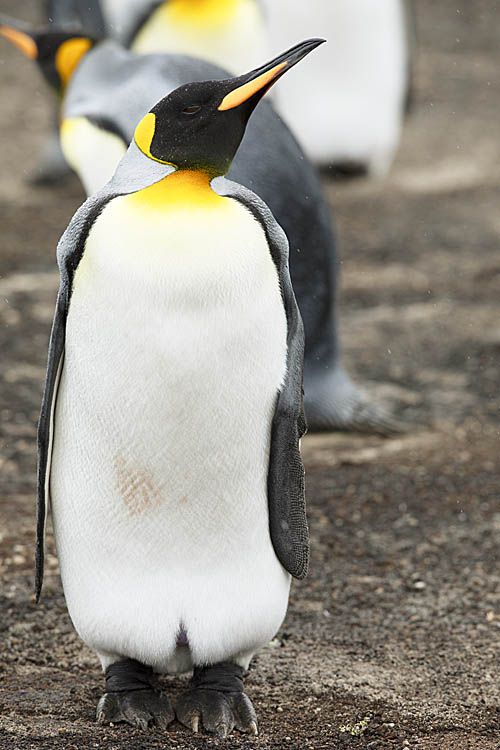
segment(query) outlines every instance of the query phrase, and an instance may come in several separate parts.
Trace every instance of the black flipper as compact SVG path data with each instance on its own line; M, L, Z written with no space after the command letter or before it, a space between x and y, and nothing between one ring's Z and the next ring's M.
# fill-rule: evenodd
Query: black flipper
M60 289L57 300L55 314L50 338L46 381L38 427L38 480L37 503L37 521L35 563L35 588L36 600L39 600L43 580L44 562L44 543L45 525L49 499L48 490L53 431L53 421L57 389L63 362L66 320L67 314L67 301L65 293Z
M75 215L58 246L58 260L60 272L60 284L50 338L45 386L38 427L38 459L37 516L35 566L35 595L38 603L43 582L45 526L49 503L50 470L53 438L53 426L57 397L57 392L63 364L66 333L66 323L74 273L82 256L89 229L110 197L99 200L89 199Z
M276 265L287 322L287 372L277 399L276 409L272 425L268 477L268 494L270 533L274 549L279 560L289 573L299 580L307 575L309 553L309 539L305 504L304 469L300 453L300 439L307 429L303 403L303 378L304 334L302 321L291 283L288 262L288 243L284 233L265 204L254 194L241 186L224 179L217 179L212 182L213 189L220 194L240 201L252 214L264 230L273 260Z

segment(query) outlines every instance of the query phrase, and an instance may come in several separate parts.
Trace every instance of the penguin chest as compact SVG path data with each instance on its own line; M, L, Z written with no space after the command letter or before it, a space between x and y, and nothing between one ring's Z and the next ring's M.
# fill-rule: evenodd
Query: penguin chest
M261 9L255 0L194 0L172 0L161 4L154 10L133 41L131 48L138 53L167 52L189 55L207 60L237 74L258 64L261 59L265 58L267 43L265 20Z
M256 470L262 480L266 474L270 424L286 363L286 323L277 274L262 228L244 207L232 200L217 198L217 207L144 212L131 195L112 200L92 229L75 278L68 320L66 350L63 378L83 398L100 408L92 419L100 418L99 433L106 435L104 443L115 452L107 458L121 478L115 477L114 489L126 497L134 492L123 478L128 470L122 468L135 456L158 491L145 491L173 503L198 492L210 476L217 486L231 485L247 471L250 484ZM243 434L256 447L253 452L239 442ZM169 474L169 492L163 492L167 467ZM191 455L197 457L197 467L193 468Z
M197 611L210 589L222 597L219 616L233 602L258 598L257 581L267 580L261 611L270 606L274 578L280 591L278 621L285 611L288 579L274 554L268 530L267 479L271 422L286 367L286 321L277 274L263 231L248 210L234 200L217 198L217 205L164 210L142 206L140 197L124 196L110 202L91 229L75 278L68 317L64 366L57 401L51 483L53 515L64 586L71 615L86 642L109 645L98 627L88 622L88 601L101 597L102 610L121 619L140 602L150 627L158 627L158 638L172 644L180 622L195 632L194 601ZM103 588L96 593L96 578ZM241 568L243 579L233 576Z

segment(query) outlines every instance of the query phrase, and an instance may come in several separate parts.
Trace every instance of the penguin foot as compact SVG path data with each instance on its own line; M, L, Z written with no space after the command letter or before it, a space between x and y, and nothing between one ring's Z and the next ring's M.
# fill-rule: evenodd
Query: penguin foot
M319 164L319 173L324 177L339 180L347 180L355 178L364 177L369 174L369 168L367 164L361 161L345 159L346 160L324 164Z
M403 434L410 430L410 425L394 417L388 410L381 406L370 402L360 393L358 400L340 402L335 404L335 409L314 413L312 418L308 417L308 432L338 431L365 434L377 435L388 438Z
M165 729L174 719L175 715L169 699L160 690L157 679L152 669L133 660L127 659L115 663L109 666L106 671L106 685L107 691L100 699L97 706L96 715L97 722L103 724L125 722L141 729L146 729L154 724L161 729Z
M257 717L251 701L243 691L242 668L232 663L225 662L209 667L196 667L191 682L192 688L181 696L176 706L176 716L179 721L196 733L201 725L208 731L222 738L227 737L234 728L257 735Z
M367 395L352 382L342 366L338 365L325 377L313 376L305 379L305 396L304 401L306 417L309 432L334 431L342 431L375 434L386 437L398 435L409 431L410 425L396 418L382 405L372 402Z
M144 730L153 725L165 730L175 717L170 701L164 694L146 689L120 693L105 693L100 699L97 706L96 716L98 723L106 724L124 722Z

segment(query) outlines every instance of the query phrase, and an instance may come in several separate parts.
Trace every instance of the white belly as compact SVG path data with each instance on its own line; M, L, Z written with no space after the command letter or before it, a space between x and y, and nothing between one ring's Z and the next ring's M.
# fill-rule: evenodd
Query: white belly
M158 213L148 223L150 236L131 213L127 198L117 198L108 205L93 228L75 278L68 319L64 366L57 401L51 483L51 501L63 583L71 617L82 638L98 652L135 658L162 670L238 657L245 664L253 651L274 635L286 612L289 577L275 556L268 529L267 478L271 421L286 362L286 322L275 269L261 228L243 207L229 199L225 217L176 213L167 219ZM189 639L189 653L175 645L181 627Z
M226 0L217 2L202 3L198 9L190 8L191 2L184 3L186 13L172 3L164 3L154 11L131 45L133 51L143 54L166 52L194 56L208 61L234 74L243 74L263 63L268 56L268 42L265 17L256 0Z
M403 0L307 0L266 0L273 50L276 54L298 39L310 36L324 36L328 41L302 65L297 66L290 76L284 76L275 92L277 108L312 159L321 164L351 160L366 165L372 174L383 173L389 169L400 138L407 81L407 61L408 53L404 19Z

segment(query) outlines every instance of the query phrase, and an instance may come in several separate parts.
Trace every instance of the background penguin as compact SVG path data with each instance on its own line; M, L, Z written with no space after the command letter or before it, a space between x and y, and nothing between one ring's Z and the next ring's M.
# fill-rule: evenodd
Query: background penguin
M267 25L260 3L255 0L167 0L160 2L141 2L142 11L129 31L124 43L137 53L171 52L196 56L211 62L233 73L240 73L258 60L268 51ZM118 22L126 13L126 8L112 0L104 0L103 7L107 17L113 16L113 11ZM138 6L137 0L133 0L133 5Z
M305 401L310 430L327 429L344 429L378 432L386 435L399 427L383 409L371 403L350 379L341 365L336 326L336 262L335 243L329 206L316 173L290 133L266 101L252 119L228 176L257 193L269 206L288 236L291 249L291 275L306 330ZM62 139L65 153L91 194L109 179L132 137L137 122L157 100L183 83L210 78L225 78L226 73L204 61L177 55L137 55L110 41L97 43L87 40L87 50L78 62L64 91L62 107ZM25 27L23 33L32 44L51 48L55 59L57 46L48 42L55 32L27 34ZM40 56L38 60L48 79L53 81L54 60ZM4 19L0 32L13 28L10 20ZM71 39L71 32L65 32L66 36L58 38Z
M312 28L328 37L329 43L313 61L310 70L300 71L291 83L289 79L276 93L276 107L293 129L304 149L315 162L324 167L332 165L345 172L366 171L373 175L382 175L390 169L399 142L409 85L412 42L410 0L308 0L264 0L268 19L272 51L290 43ZM314 97L311 80L321 83L322 98Z
M63 30L69 28L74 31L80 27L83 35L103 39L106 35L106 25L99 2L91 2L79 0L47 0L45 4L45 17L55 30ZM59 101L55 106L54 124L52 131L47 138L44 144L37 164L30 176L31 183L41 185L50 185L60 182L70 175L72 171L62 153L59 136Z
M49 350L48 370L39 428L39 479L37 589L39 595L43 569L43 531L49 488L61 574L69 612L79 635L96 651L106 672L106 692L96 708L99 722L127 721L143 728L153 721L163 728L174 718L170 702L159 690L153 672L195 670L191 688L179 700L175 715L196 732L199 724L223 737L235 727L257 733L256 713L243 691L242 675L256 649L268 642L281 624L286 611L291 574L301 579L307 571L308 541L299 439L305 430L302 397L303 328L289 278L286 238L263 202L247 189L223 178L242 139L248 117L270 86L323 40L305 41L253 72L236 78L183 85L157 104L138 124L133 141L111 182L80 208L57 246L61 280Z

